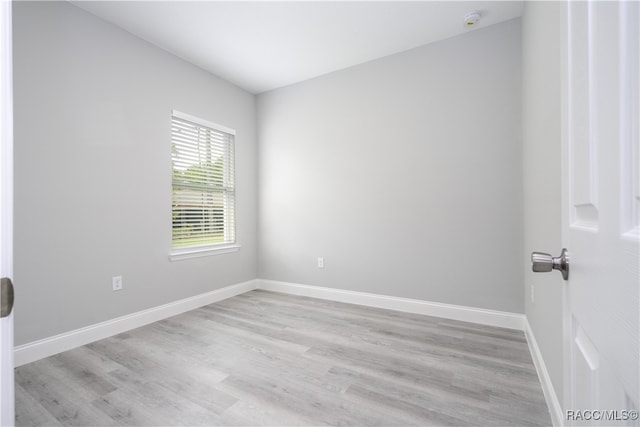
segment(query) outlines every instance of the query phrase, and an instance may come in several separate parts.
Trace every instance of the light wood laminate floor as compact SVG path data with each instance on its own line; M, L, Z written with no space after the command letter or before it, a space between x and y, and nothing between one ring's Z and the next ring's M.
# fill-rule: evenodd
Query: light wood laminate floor
M330 425L350 426L495 425L552 425L523 332L474 324L257 290L16 368L16 425L150 425L307 426Z

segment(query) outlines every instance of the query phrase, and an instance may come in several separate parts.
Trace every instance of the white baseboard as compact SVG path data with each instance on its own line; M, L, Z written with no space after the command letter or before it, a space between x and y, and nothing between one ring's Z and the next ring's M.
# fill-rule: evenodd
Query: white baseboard
M536 370L541 383L542 388L545 399L550 412L551 419L554 427L560 427L564 425L563 421L564 421L562 409L554 389L548 372L533 332L528 321L525 318L525 326L524 331Z
M14 363L16 367L65 351L136 328L210 304L250 291L257 288L258 282L256 279L233 285L145 310L106 321L15 347L14 352Z
M14 352L14 362L16 367L139 327L241 294L256 289L261 289L290 294L412 313L432 316L524 331L550 413L554 427L563 425L562 410L532 330L525 316L521 314L432 302L360 292L260 279L255 279L149 309L15 347Z
M519 314L423 301L359 292L259 279L248 281L131 314L15 347L14 352L14 363L16 367L139 327L259 288L279 292L381 308L417 314L421 314L488 325L520 330L524 329L524 316Z
M521 314L432 302L360 292L314 286L262 279L257 279L259 289L342 302L387 309L416 314L420 314L493 326L519 330L524 330L525 316Z

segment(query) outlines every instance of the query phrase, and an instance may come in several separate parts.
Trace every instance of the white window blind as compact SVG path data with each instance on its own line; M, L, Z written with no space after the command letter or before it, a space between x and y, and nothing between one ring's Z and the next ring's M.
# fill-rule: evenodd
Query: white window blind
M172 253L178 253L190 250L227 245L235 243L235 198L234 175L234 139L235 131L173 110L172 115L172 168L173 172L172 187Z

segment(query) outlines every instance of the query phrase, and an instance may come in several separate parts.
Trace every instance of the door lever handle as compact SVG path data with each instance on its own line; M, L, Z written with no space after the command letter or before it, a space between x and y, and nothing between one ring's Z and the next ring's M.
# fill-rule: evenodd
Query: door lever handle
M569 258L567 250L563 248L560 257L552 257L550 254L538 252L532 252L531 256L532 266L532 272L548 272L555 269L560 271L564 280L568 280L569 274Z

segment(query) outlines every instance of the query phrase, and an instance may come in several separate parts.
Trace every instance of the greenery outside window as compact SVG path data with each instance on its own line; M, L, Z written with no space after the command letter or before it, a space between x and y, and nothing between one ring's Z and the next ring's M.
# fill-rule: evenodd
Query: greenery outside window
M231 129L173 110L171 123L172 163L172 257L183 255L205 255L214 252L237 250L235 235L234 141L235 131Z

